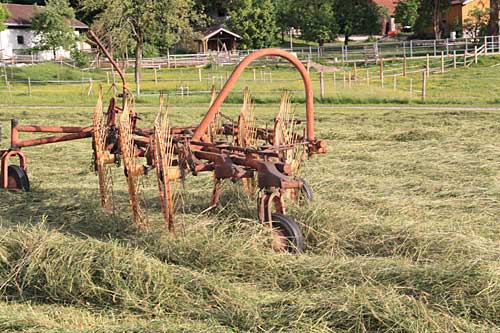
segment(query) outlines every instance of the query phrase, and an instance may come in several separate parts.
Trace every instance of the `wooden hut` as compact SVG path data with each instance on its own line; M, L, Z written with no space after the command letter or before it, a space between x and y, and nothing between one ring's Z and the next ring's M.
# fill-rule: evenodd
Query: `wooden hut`
M203 53L208 53L213 51L218 52L224 52L233 51L237 49L238 42L243 38L235 33L227 29L220 25L209 28L201 33L202 34L198 42L198 52Z

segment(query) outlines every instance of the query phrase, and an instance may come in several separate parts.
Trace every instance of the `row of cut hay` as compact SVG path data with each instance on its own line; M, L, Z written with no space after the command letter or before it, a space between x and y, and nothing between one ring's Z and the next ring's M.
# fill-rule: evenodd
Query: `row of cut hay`
M107 242L71 237L39 227L34 229L5 230L5 235L0 244L3 259L0 274L3 295L10 298L50 303L73 304L101 309L118 309L144 316L173 316L196 320L212 320L230 329L238 330L277 329L281 328L314 331L447 331L451 326L460 331L481 331L498 323L498 285L493 284L498 276L481 265L464 264L464 268L433 265L418 267L411 263L386 259L316 257L267 254L254 241L244 240L243 234L229 237L214 231L204 236L181 240L151 238L143 243L155 244L157 257L164 256L165 263L141 250L112 241ZM188 268L177 265L174 261L185 266L193 266ZM152 245L146 251L153 251Z
M223 325L246 329L254 325L255 320L258 316L258 309L249 295L240 295L240 290L224 282L176 265L166 265L136 249L125 247L113 242L103 242L90 239L80 239L39 228L32 230L7 231L0 245L3 250L5 259L0 276L2 283L0 287L5 297L13 297L17 299L29 299L44 302L69 304L90 305L101 308L114 307L138 313L153 315L173 314L195 320L215 320Z
M103 310L86 308L76 305L38 304L33 302L0 301L0 332L47 333L111 333L166 332L172 333L177 332L211 332L216 333L225 331L229 328L220 325L214 320L190 320L186 318L166 315L162 316L142 316L126 311L114 311L110 309Z
M472 234L464 234L459 231L452 232L434 225L407 224L401 221L378 223L374 221L357 221L349 220L349 210L339 211L327 204L313 204L306 208L294 209L293 214L301 224L308 246L308 251L316 254L327 255L334 255L390 257L402 257L417 262L441 262L454 261L458 259L496 261L500 260L500 251L497 241Z
M190 233L188 237L175 239L155 233L143 237L138 246L162 261L220 275L232 282L254 284L265 290L275 290L293 292L300 290L311 292L326 291L350 286L371 285L384 288L389 287L394 288L399 294L418 299L424 299L429 307L448 314L490 323L500 324L500 273L498 265L499 251L488 247L484 254L480 252L482 248L473 242L467 243L461 238L442 243L428 235L418 240L429 244L421 246L430 251L445 251L447 247L456 247L456 251L446 252L446 260L413 261L411 256L355 256L337 253L337 256L313 255L292 256L269 253L246 232L252 231L246 225L211 228ZM467 254L471 250L470 256L458 256L463 252ZM475 259L472 252L477 251ZM487 239L485 244L490 245ZM414 246L410 243L407 247Z

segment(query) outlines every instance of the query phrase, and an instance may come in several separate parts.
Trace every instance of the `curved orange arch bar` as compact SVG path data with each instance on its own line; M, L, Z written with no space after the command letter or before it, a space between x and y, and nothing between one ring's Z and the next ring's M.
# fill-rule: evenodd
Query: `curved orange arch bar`
M192 139L194 141L199 141L207 131L211 122L213 121L218 111L240 76L248 65L256 59L267 56L277 56L285 59L294 65L301 74L304 85L306 96L306 136L308 141L313 142L314 140L314 117L313 94L312 83L309 74L304 66L297 57L288 52L275 48L271 48L269 49L263 49L252 53L243 59L233 72L197 128Z

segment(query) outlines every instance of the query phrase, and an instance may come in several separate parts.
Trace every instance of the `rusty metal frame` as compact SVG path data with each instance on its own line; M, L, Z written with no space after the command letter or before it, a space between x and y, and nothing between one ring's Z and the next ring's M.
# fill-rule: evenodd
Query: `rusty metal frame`
M283 152L296 146L301 145L307 148L309 155L326 152L326 141L315 139L314 128L314 114L312 82L306 68L294 55L279 49L264 49L248 55L235 69L205 115L197 126L171 127L170 131L175 145L173 151L176 156L175 166L179 168L179 173L175 176L183 179L188 172L196 175L201 172L214 172L215 184L211 201L211 207L217 205L221 192L221 180L226 179L237 180L254 177L257 173L260 191L258 202L258 214L261 221L270 222L272 210L285 214L285 205L283 198L284 192L290 189L300 189L304 183L292 175L291 167L283 158ZM244 70L254 61L264 57L280 57L294 65L301 75L306 95L306 123L304 135L294 134L293 144L278 145L273 143L274 129L255 128L256 136L266 143L257 147L244 147L228 142L212 142L208 136L208 129L214 121L222 105ZM134 137L135 155L146 159L146 166L138 165L138 174L144 174L155 168L153 152L155 129L137 127L138 117L134 111L126 108L129 92L125 76L123 72L93 32L88 32L102 50L122 79L123 91L121 96L123 103L119 108L116 96L110 99L107 113L106 126L109 134L105 149L109 152L109 163L114 163L121 152L118 142L120 132L117 126L117 114L128 111L131 122L131 132ZM19 156L21 166L26 172L27 168L26 156L21 152L21 148L93 137L94 127L20 125L15 118L11 122L11 148L7 151L0 151L2 158L1 171L3 172L2 185L7 186L7 170L10 158L14 156ZM19 140L19 133L54 133L58 135L26 140ZM233 124L222 124L219 133L235 137L238 133L238 127Z

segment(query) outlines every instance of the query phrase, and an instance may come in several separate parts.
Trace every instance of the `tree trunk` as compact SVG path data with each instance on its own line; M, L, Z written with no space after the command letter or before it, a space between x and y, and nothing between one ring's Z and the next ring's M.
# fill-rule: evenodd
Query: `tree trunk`
M434 0L433 3L432 14L434 34L435 34L435 39L441 39L441 15L440 4L440 0Z
M490 0L490 13L489 30L489 34L492 35L498 35L499 33L499 28L498 24L499 18L499 7L498 0Z
M137 41L136 49L135 68L135 75L136 91L136 95L140 97L140 86L141 74L142 56L143 40L141 39Z
M348 45L349 43L349 35L350 34L346 33L344 35L344 45Z

